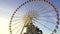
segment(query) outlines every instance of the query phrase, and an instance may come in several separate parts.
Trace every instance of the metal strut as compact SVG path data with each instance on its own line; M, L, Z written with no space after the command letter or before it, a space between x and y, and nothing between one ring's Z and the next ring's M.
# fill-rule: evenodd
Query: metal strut
M27 25L27 27L26 25L27 29L26 33L23 34L42 34L42 30L38 30L40 29L36 27L31 23Z

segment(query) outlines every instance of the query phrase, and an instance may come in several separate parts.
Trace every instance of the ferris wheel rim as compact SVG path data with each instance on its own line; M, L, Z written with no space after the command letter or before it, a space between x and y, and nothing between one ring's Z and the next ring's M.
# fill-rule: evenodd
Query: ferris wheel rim
M22 4L16 9L12 15L10 22L10 27L9 25L10 29L9 29L11 34L12 34L11 27L12 20L14 16L17 11L18 10L20 10L18 9L27 3L34 1L41 1L39 0L30 0L28 1L27 1ZM53 4L47 1L43 1L46 2L52 6L55 10L57 17L57 23L56 21L57 25L56 23L56 30L55 28L52 33L55 31L56 31L57 28L58 30L59 20L59 15L57 10Z

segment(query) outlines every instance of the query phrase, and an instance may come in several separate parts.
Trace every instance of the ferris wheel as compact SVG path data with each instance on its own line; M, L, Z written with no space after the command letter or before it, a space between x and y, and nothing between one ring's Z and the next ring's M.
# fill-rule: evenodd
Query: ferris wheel
M56 8L53 4L48 1L44 0L29 0L25 2L20 5L14 12L11 17L10 23L9 26L10 34L25 34L22 32L26 31L25 32L27 31L28 32L26 26L30 27L29 26L30 24L31 27L29 28L34 29L36 27L40 29L38 30L42 30L43 34L53 34L57 33L57 31L59 23L59 16L58 12ZM31 24L33 24L34 27L32 28ZM33 31L32 31L33 33L36 29ZM30 30L29 32L31 33ZM37 32L36 31L36 33L37 33ZM28 34L29 34L30 33L28 33Z

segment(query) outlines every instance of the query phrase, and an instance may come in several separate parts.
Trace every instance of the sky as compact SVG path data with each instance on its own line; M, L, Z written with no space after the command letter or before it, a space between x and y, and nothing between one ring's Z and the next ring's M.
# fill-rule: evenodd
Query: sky
M28 0L0 0L0 34L11 34L9 33L9 21L10 21L11 16L13 14L14 10L20 5L24 2ZM51 3L53 3L56 7L60 15L60 0L49 0ZM57 34L59 34L60 33L60 27L59 27L58 33ZM59 26L60 26L60 25Z

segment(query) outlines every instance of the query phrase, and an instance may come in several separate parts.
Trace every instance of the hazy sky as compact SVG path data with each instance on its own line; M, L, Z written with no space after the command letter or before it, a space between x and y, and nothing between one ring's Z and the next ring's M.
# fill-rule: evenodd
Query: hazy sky
M12 14L17 7L24 2L28 0L0 0L0 34L9 34L9 22ZM48 0L54 4L59 12L60 15L60 0ZM57 34L59 34L59 33L60 31L60 26L58 31L59 31Z

